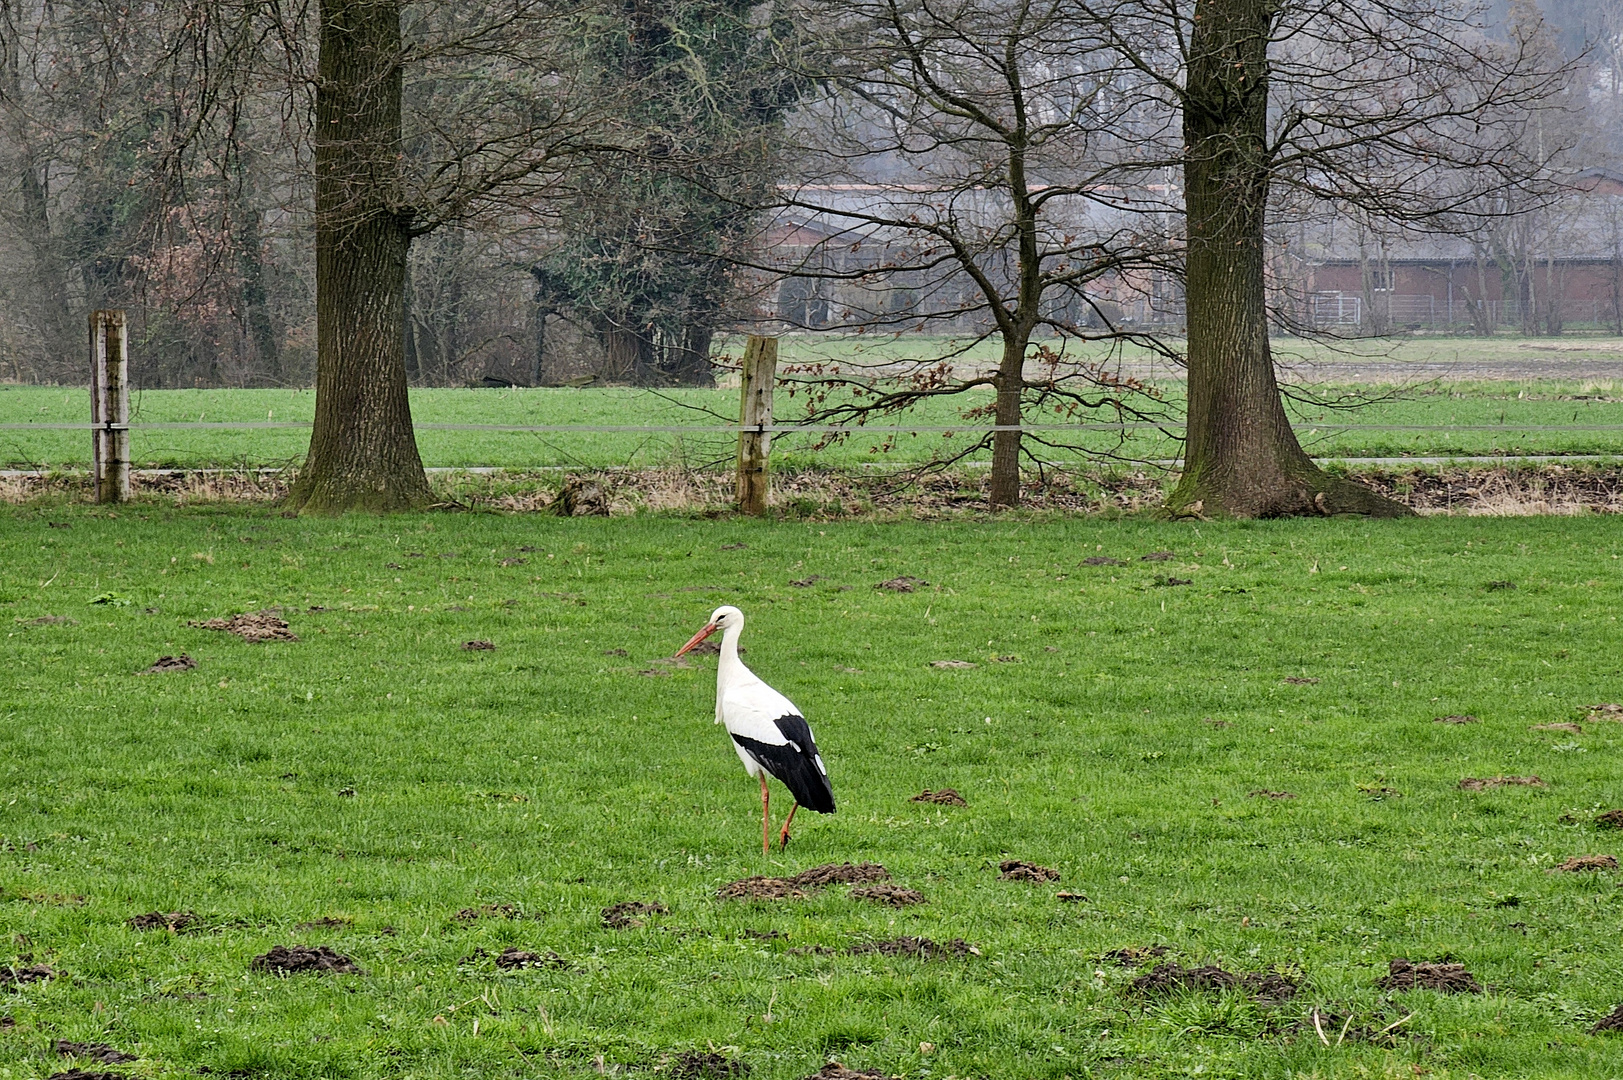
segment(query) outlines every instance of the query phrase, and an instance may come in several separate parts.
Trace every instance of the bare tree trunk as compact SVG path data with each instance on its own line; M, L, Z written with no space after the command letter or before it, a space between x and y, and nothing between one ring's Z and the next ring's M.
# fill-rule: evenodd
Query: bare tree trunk
M288 498L293 507L306 512L385 511L418 508L432 501L412 427L404 359L404 299L409 238L407 217L397 205L402 99L400 0L322 0L316 107L317 399L315 425L308 457Z
M1188 419L1184 471L1167 507L1174 516L1266 517L1347 512L1395 517L1412 512L1354 483L1329 477L1303 452L1283 408L1270 351L1265 296L1264 220L1269 181L1266 135L1269 67L1267 48L1276 6L1271 0L1197 0L1183 110L1187 219Z
M988 503L992 509L1015 507L1020 503L1020 460L1022 433L1018 430L998 430L993 433L991 469L989 479ZM1006 339L997 377L994 413L996 426L1018 428L1022 421L1022 404L1024 385L1025 342Z
M604 362L599 377L604 382L638 385L650 385L653 380L653 372L651 343L646 336L630 328L616 326L603 329L601 338L604 354Z
M686 327L668 348L669 361L665 366L665 373L668 380L675 385L690 387L715 387L715 381L710 355L715 330L705 325L694 324Z

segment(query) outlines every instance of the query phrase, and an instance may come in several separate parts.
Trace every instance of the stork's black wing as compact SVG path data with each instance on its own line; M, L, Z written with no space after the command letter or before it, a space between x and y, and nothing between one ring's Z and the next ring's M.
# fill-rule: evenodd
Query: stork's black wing
M783 743L769 743L733 733L734 742L744 749L769 773L785 785L800 805L819 813L834 813L835 805L831 785L808 724L801 716L791 714L773 721L783 738Z

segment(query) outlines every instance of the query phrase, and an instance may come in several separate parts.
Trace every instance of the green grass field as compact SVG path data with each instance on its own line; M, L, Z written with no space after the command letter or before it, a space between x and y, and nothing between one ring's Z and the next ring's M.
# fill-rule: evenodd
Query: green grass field
M1608 518L1278 522L1184 527L1140 521L1009 519L938 524L700 522L649 516L614 521L485 515L305 520L266 511L40 505L0 508L4 630L0 890L6 965L48 964L57 976L0 988L0 1075L24 1080L67 1069L52 1040L106 1043L139 1056L128 1077L523 1077L680 1074L672 1055L714 1050L749 1065L754 1080L799 1080L830 1059L909 1077L1623 1077L1623 1035L1586 1032L1623 999L1623 896L1617 872L1551 873L1568 856L1623 853L1623 833L1596 828L1595 814L1618 806L1623 723L1587 720L1580 706L1623 700L1623 537ZM787 856L761 857L757 795L712 716L714 659L659 665L721 601L747 611L746 660L803 708L817 730L841 806L837 816L801 818ZM929 901L900 911L851 899L842 885L801 901L719 902L715 890L733 879L846 861L875 860ZM1144 997L1106 951L1160 944L1179 962L1284 973L1301 984L1295 999L1270 1006L1239 991ZM1378 990L1390 959L1450 957L1468 967L1483 994ZM366 974L276 976L249 971L253 957L282 944L328 945L354 958ZM187 623L280 605L301 640L257 645ZM973 943L980 955L925 961L848 951L899 934ZM626 899L667 905L642 928L605 929L598 910ZM499 971L492 959L506 947L557 953L565 966ZM185 933L130 930L124 920L151 911L196 913ZM1058 869L1058 883L999 881L1005 857ZM1548 786L1461 790L1460 779L1537 775ZM921 788L960 790L965 809L909 803ZM185 652L196 670L139 676L157 657ZM931 583L908 595L872 587L904 573ZM1530 729L1577 721L1582 733ZM1096 554L1128 565L1080 566Z
M1290 403L1302 442L1314 455L1360 457L1460 455L1623 454L1623 391L1590 383L1536 382L1428 384L1353 411ZM730 421L701 414L699 410L736 418L737 391L537 390L414 390L413 413L419 424L718 426ZM714 433L566 432L495 432L422 429L417 438L428 467L508 467L702 466L731 460L737 437ZM132 436L133 459L142 467L265 467L299 463L309 443L305 429L137 429ZM937 403L902 416L878 419L879 424L962 425L954 436L865 433L817 452L813 434L775 438L774 457L781 465L838 467L919 462L961 445L975 425L962 422L962 408L981 399ZM135 423L311 421L314 392L291 390L180 390L144 392L132 404ZM0 468L85 468L91 439L87 431L0 429ZM74 388L0 386L0 424L86 422L89 414L88 394ZM1131 432L1125 443L1107 431L1083 435L1083 444L1147 460L1169 459L1181 452L1177 440L1154 430ZM791 422L804 407L800 400L780 397L779 418ZM1424 426L1433 430L1370 430L1383 425ZM1075 460L1065 451L1042 451L1055 460ZM1168 397L1172 415L1179 412L1176 386ZM1327 386L1326 395L1367 392ZM1583 430L1608 424L1618 430Z

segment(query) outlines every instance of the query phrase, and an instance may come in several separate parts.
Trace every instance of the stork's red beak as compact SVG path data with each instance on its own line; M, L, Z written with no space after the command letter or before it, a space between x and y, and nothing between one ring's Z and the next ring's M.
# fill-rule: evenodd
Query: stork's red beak
M717 623L709 623L698 632L679 650L675 653L673 658L679 658L701 643L718 629Z

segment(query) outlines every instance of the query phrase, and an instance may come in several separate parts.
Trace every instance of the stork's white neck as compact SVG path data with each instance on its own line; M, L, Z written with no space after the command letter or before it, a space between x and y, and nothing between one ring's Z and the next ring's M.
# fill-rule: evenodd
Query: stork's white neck
M724 686L734 681L747 672L738 655L738 644L743 628L741 619L734 619L724 630L720 650L718 665L718 687Z

